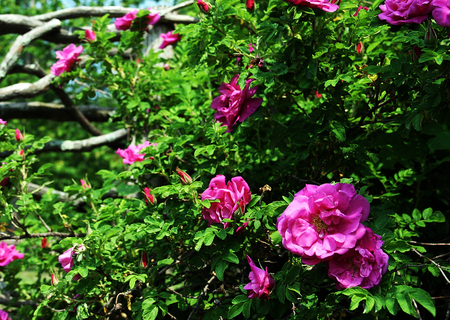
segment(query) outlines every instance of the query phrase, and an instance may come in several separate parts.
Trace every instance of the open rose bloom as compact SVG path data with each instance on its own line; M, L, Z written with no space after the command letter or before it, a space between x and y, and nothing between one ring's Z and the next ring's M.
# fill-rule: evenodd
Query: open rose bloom
M0 320L11 320L11 318L10 318L8 313L7 312L0 309Z
M414 23L420 24L428 18L428 14L433 10L432 0L386 0L384 4L379 6L382 12L382 13L378 15L379 19L385 20L390 24L394 25L398 25Z
M305 6L307 7L320 9L326 12L334 12L338 10L339 6L333 3L330 3L326 0L285 0L295 5L301 6Z
M63 270L67 273L71 270L74 264L73 259L74 252L74 248L72 247L66 251L58 257L58 260L63 268ZM73 281L77 281L81 278L81 274L78 274L73 277ZM84 245L80 245L78 248L78 251L83 251L86 249Z
M173 45L179 41L181 40L181 36L178 34L173 34L173 29L172 31L168 31L170 32L160 34L160 36L163 40L163 41L159 48L162 49L166 48L169 45Z
M75 44L71 44L66 47L61 51L56 51L56 58L60 60L54 64L51 68L51 74L58 76L64 72L69 72L75 63L79 60L78 57L83 51L83 47L74 45Z
M250 116L262 104L263 98L252 98L255 94L259 86L255 86L249 89L250 83L255 79L250 79L246 80L246 86L242 91L238 83L239 74L233 77L229 83L222 83L219 88L220 96L212 100L211 108L217 111L214 118L219 122L222 122L224 126L228 127L227 132L231 132L233 127L238 121L242 122Z
M244 288L247 292L247 296L252 299L255 298L266 299L270 299L270 293L274 286L275 282L272 276L268 273L267 268L264 270L257 267L249 256L247 254L247 260L250 266L251 270L249 274L249 278L251 282L245 285Z
M388 269L388 255L382 251L381 247L383 243L381 236L374 234L370 228L367 228L365 235L357 241L355 248L348 251L342 255L333 257L328 264L328 274L330 278L334 278L338 289L342 289L359 286L365 289L369 289L378 284L381 280L382 276Z
M324 184L320 186L308 185L295 195L294 199L277 220L277 228L282 237L283 246L293 253L302 257L302 262L307 264L314 265L337 254L342 255L355 246L357 241L364 236L366 229L360 222L367 220L370 210L369 203L363 196L356 194L354 187L349 184L339 183L334 185L330 184Z
M0 245L0 266L5 266L12 262L14 260L18 259L22 259L24 258L24 254L19 252L15 247L15 245L12 245L8 246L6 242L1 242Z
M208 225L215 223L219 223L224 219L233 219L234 213L240 206L243 207L250 202L251 194L249 187L245 180L241 177L234 177L227 183L225 183L225 176L221 175L218 175L210 181L209 186L202 194L201 200L209 199L207 200L220 200L220 202L211 203L211 208L204 208L202 211L203 218L208 221ZM224 223L224 228L226 228L232 224L229 223Z
M142 144L140 144L136 146L131 145L126 149L123 150L119 148L116 152L119 156L123 158L123 163L126 164L131 164L135 162L141 162L144 160L145 154L140 154L141 150L152 145L152 146L156 146L158 144L154 143L150 143L149 141L146 141Z

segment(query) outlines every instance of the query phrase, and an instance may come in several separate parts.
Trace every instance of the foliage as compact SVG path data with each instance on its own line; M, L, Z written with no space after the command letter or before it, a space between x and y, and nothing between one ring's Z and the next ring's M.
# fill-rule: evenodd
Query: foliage
M52 319L101 319L117 317L133 319L228 319L241 317L252 319L402 318L408 316L444 317L447 291L442 282L450 283L448 255L442 242L447 237L450 185L446 176L450 159L448 97L449 41L445 29L431 22L438 40L425 43L426 24L393 28L378 19L380 0L354 17L359 1L345 0L334 14L294 5L282 0L257 1L255 11L249 11L241 0L217 0L198 23L176 26L183 39L174 48L174 59L163 59L153 50L144 56L145 21L141 19L116 42L107 28L113 21L108 15L95 19L96 41L83 43L86 62L54 79L54 83L73 93L75 106L94 101L115 106L114 119L101 129L128 127L136 145L144 139L158 144L144 149L145 159L126 167L110 147L90 153L91 160L66 159L80 165L74 169L61 166L60 173L49 176L62 154L36 154L51 138L42 135L51 126L44 122L37 129L22 121L23 142L14 140L15 121L0 127L0 150L14 152L2 161L0 180L9 176L9 184L0 189L2 236L13 234L25 238L15 246L26 256L2 268L4 291L15 298L3 308L15 318ZM389 256L389 269L378 286L368 290L357 287L337 291L323 263L310 267L283 247L276 226L277 219L304 185L334 182L352 183L371 204L370 217L364 224L384 239L383 249ZM199 197L215 175L242 176L249 185L253 195L246 208L237 210L228 229L217 223L209 226L200 213L212 203ZM240 89L250 77L264 103L249 117L226 134L227 127L215 122L211 101L218 96L220 83L228 83L238 73ZM270 300L248 298L244 286L249 282L246 255L275 278ZM28 190L29 182L47 186L52 180L73 198L68 202L61 202L58 194L49 191L40 198ZM70 248L87 247L74 255L73 269L66 274L59 265L58 256ZM69 235L48 237L49 246L28 235L47 232L51 230ZM192 176L192 185L180 182L177 167ZM145 201L144 187L158 200L152 205ZM37 42L36 50L49 51L49 43ZM61 7L57 1L41 9L47 12ZM235 229L249 221L242 235L235 235ZM419 59L414 59L413 46L423 49ZM47 71L56 60L46 58L43 64ZM68 130L70 140L86 134ZM12 303L24 299L36 301L36 305ZM86 178L91 187L84 188L77 181ZM72 79L81 79L89 88L72 83ZM107 53L115 46L119 50L115 56ZM144 17L149 11L141 10L137 17ZM7 77L5 84L20 79ZM51 284L51 274L60 280Z

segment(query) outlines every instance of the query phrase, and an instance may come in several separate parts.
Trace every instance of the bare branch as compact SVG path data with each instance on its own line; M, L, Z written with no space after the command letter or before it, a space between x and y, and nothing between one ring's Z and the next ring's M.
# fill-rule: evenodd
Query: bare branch
M50 85L52 81L55 76L50 74L33 83L20 83L16 84L0 89L0 101L6 101L11 100L17 98L27 98L36 96L42 94L50 89Z
M55 237L65 238L70 237L78 237L76 238L84 237L87 235L83 233L77 233L79 234L73 233L53 232L40 233L32 234L27 234L19 236L15 236L7 234L3 232L0 232L0 240L11 239L18 240L30 238L34 238Z
M53 19L39 27L37 27L22 36L18 36L3 60L0 65L0 82L4 79L12 67L17 61L19 57L25 46L29 45L31 42L52 30L57 28L61 26L61 22L57 19Z
M44 119L62 122L75 121L75 120L62 104L35 102L25 102L21 103L5 102L0 102L0 118L5 120L14 119ZM100 122L107 122L115 109L111 107L102 107L90 105L77 106L77 107L89 121Z
M14 298L8 297L3 294L0 294L0 304L5 305L12 305L10 306L18 307L27 305L35 307L37 307L39 303L36 302L32 300L15 300Z

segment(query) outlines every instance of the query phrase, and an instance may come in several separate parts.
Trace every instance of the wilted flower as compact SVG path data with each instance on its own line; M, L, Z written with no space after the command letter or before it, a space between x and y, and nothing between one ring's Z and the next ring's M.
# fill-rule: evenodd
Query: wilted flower
M193 183L192 179L187 173L183 171L178 168L177 167L176 172L180 178L180 180L183 185L188 185Z
M123 150L119 148L116 152L119 156L123 158L123 163L126 164L131 164L135 162L141 162L144 160L145 154L140 154L140 151L144 148L151 146L155 146L158 144L154 143L150 143L149 141L145 141L144 143L137 146L130 145L127 149Z
M268 273L267 266L265 270L256 267L251 258L247 254L247 260L249 264L252 271L250 272L249 277L251 282L247 284L243 287L247 292L248 297L254 299L252 298L269 299L270 297L270 293L274 286L275 282L272 276Z
M154 205L156 202L156 200L150 192L151 192L151 189L147 187L144 188L145 201L147 205L149 204Z
M51 74L58 76L65 71L69 72L74 64L78 61L78 57L83 51L83 47L74 45L75 44L71 44L62 50L64 51L56 51L56 58L60 60L51 66Z
M1 119L0 120L0 125L5 125L6 126L7 125L7 121L5 121Z
M206 14L210 10L211 6L211 4L202 0L197 0L197 4L199 8L202 12Z
M378 15L379 19L386 20L389 24L396 25L401 25L405 24L414 23L420 24L427 19L428 15L433 9L432 0L386 0L384 4L379 6L382 13Z
M248 185L244 179L240 176L232 178L226 185L225 180L225 176L221 175L218 175L210 181L209 186L202 194L202 201L206 199L211 200L220 200L220 202L212 202L210 208L203 208L202 213L203 218L208 221L208 225L215 223L219 223L224 219L233 219L234 214L238 207L241 200L245 205L249 203L251 198L251 193ZM226 228L232 224L229 223L224 223L224 228Z
M365 289L369 289L378 284L381 280L382 276L388 269L388 256L381 248L383 242L381 236L374 234L370 228L366 228L366 232L364 236L357 241L355 248L351 249L344 254L335 256L328 262L328 274L330 278L334 278L338 289L348 288L358 286Z
M165 33L160 34L160 36L163 40L163 41L159 48L162 49L166 48L167 46L172 44L172 45L181 40L181 36L178 34L173 34L173 30L163 34Z
M10 318L8 313L0 309L0 320L11 320L11 318Z
M15 129L15 140L18 141L22 141L24 140L24 136L23 135L20 131L19 129Z
M14 260L18 259L22 259L24 258L24 254L19 252L15 247L15 245L12 245L8 246L6 242L1 242L0 245L0 266L5 266L12 262Z
M302 190L295 195L293 200L277 220L277 228L282 237L283 246L293 253L302 257L302 262L307 264L314 265L336 254L342 255L355 246L358 239L362 238L366 230L361 222L367 220L370 210L369 203L363 196L356 194L354 187L350 184L338 183L334 185L326 184L319 186L307 184Z
M287 1L294 4L294 5L310 7L311 8L317 8L327 12L334 12L338 10L339 6L333 3L330 3L326 0L285 0Z
M217 111L214 118L219 122L228 127L227 132L231 132L233 127L238 121L242 122L250 116L262 103L263 99L261 98L252 98L258 89L258 86L252 87L250 90L249 85L255 79L250 79L246 80L246 86L242 91L237 83L239 77L239 73L232 78L229 84L224 82L223 82L219 88L220 96L213 99L210 107Z
M94 31L90 30L85 30L85 38L87 41L92 42L96 40L96 35Z

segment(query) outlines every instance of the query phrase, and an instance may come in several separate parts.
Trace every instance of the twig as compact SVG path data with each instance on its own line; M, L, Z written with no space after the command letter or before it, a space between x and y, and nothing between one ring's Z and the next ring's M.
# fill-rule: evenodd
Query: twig
M104 95L111 97L113 96L109 93L105 91L99 89L93 88L92 89L95 91L103 94ZM78 84L83 86L87 88L91 88L92 87L87 84L82 82L76 79L73 80L73 81Z
M450 246L450 243L427 243L414 241L410 240L412 241L408 241L408 243L413 244L421 245L438 246Z
M59 237L61 238L74 237L78 238L87 236L83 233L73 233L53 232L42 233L28 234L17 236L9 235L3 232L0 232L0 240L10 239L17 240L25 239L29 238L33 238L54 237Z
M187 320L190 320L193 314L198 308L199 304L201 301L203 296L206 295L208 290L209 286L216 277L215 271L214 273L213 271L213 275L208 281L203 289L203 290L198 297L196 305L190 314Z
M447 311L445 317L445 319L443 320L449 320L450 318L450 301L448 304Z
M412 298L412 302L416 310L418 317L419 320L423 320L422 319L420 312L420 311L415 300L413 299Z
M17 61L19 57L25 46L29 45L32 41L38 38L52 30L57 28L61 26L61 21L54 19L46 23L41 26L34 29L21 36L19 35L12 45L10 49L3 60L0 65L0 84L6 76L12 67Z
M39 214L36 213L37 216L40 221L41 221L44 226L48 231L48 232L52 232L52 230L46 223Z
M441 266L433 260L423 255L414 248L412 248L412 252L413 251L421 257L426 259L428 260L436 266L440 271L444 277L448 284L449 283L450 285L450 280L448 279Z

